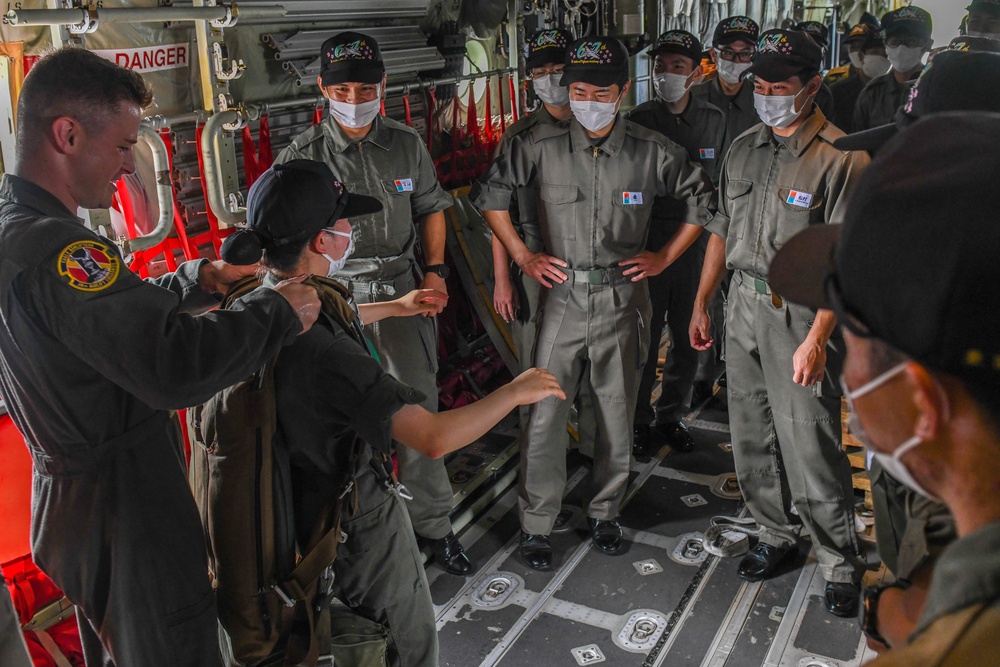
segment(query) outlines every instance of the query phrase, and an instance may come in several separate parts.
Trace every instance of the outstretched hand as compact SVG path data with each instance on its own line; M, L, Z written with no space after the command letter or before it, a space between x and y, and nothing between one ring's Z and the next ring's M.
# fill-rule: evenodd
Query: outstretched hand
M531 368L519 374L511 383L516 392L518 405L528 405L552 396L565 400L566 396L555 377L552 373L545 369L539 368Z
M448 302L448 295L436 289L414 289L402 297L396 300L402 309L400 316L413 316L418 315L433 316L441 312Z

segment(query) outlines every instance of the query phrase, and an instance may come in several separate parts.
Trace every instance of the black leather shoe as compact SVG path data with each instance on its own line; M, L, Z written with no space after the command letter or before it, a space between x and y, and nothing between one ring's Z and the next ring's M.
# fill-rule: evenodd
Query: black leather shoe
M681 421L657 424L656 429L664 438L667 444L676 451L684 453L691 452L695 447L695 442L687 428Z
M651 427L648 425L635 425L633 432L633 455L642 457L649 456L654 450L651 438Z
M528 566L536 570L543 571L551 569L552 563L552 549L550 543L549 536L545 535L529 534L522 532L519 551L522 558Z
M450 573L463 576L468 574L473 570L473 566L454 532L450 532L447 536L434 540L426 540L432 546L434 556L440 566Z
M614 554L619 552L622 548L623 544L621 527L617 520L604 520L588 518L593 544L602 552L608 554Z
M757 582L768 578L779 563L791 549L778 547L763 543L759 543L744 556L740 563L737 576L749 582Z
M860 585L848 582L827 582L825 589L825 602L827 611L838 617L853 617L857 615L860 596Z

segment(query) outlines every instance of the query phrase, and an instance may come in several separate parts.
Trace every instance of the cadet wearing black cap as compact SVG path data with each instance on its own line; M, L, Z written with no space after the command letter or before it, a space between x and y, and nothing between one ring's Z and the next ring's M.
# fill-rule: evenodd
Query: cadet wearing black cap
M349 327L328 316L279 354L274 369L278 443L287 453L295 514L294 523L298 545L309 545L340 487L336 481L349 466L356 491L355 512L344 516L341 528L346 535L334 564L333 594L357 613L386 626L390 640L389 662L396 667L437 667L438 647L434 613L422 560L403 504L383 465L396 440L435 459L474 441L520 404L562 394L550 373L535 369L472 405L438 414L422 409L423 395L385 371L363 345L362 322L352 317L353 301L345 288L333 297ZM231 263L261 262L266 271L264 285L273 285L286 276L327 276L350 255L353 243L349 218L362 218L383 210L380 200L349 192L322 162L295 159L265 171L248 192L247 228L229 237L221 252ZM399 299L357 305L364 325L432 312L445 295L432 290L414 290ZM351 459L357 437L366 443L356 461Z
M890 67L880 29L867 23L857 23L843 41L847 44L851 65L846 77L829 84L836 111L836 124L846 131L850 131L854 124L853 117L856 104L862 90L871 80L888 72Z
M947 48L952 51L969 52L977 52L1000 53L1000 39L977 37L960 36L952 39Z
M967 18L965 35L969 37L996 40L1000 40L1000 0L974 0L967 8L969 13Z
M872 156L899 132L928 114L947 111L960 111L979 110L1000 112L1000 55L992 53L953 51L944 51L935 55L916 81L906 101L897 111L891 123L861 132L851 134L837 140L834 145L841 150L867 150Z
M870 664L877 667L924 665L1000 665L995 647L1000 628L1000 499L996 489L1000 473L1000 290L995 289L1000 237L993 198L977 194L993 192L1000 167L1000 114L981 112L935 114L913 125L887 145L850 201L842 226L814 226L788 241L771 264L772 284L787 297L811 309L833 309L843 329L848 351L842 381L857 425L853 430L885 467L914 491L943 500L955 516L959 539L944 551L934 568L929 594L915 630ZM882 602L894 589L867 594L866 632L877 634L882 622ZM880 623L868 623L873 613Z
M763 35L749 73L754 76L755 103L765 123L737 138L727 156L720 181L719 213L708 226L711 232L690 332L695 349L711 347L707 306L727 267L735 271L729 295L726 355L730 420L736 470L747 506L761 528L760 541L741 562L738 574L749 582L770 577L778 563L797 542L799 519L810 533L826 586L826 607L832 613L845 617L855 612L862 568L855 534L851 470L841 446L840 398L835 379L842 351L833 335L834 321L830 312L817 314L788 303L768 286L768 264L778 248L802 228L840 222L849 196L869 161L863 153L844 153L831 146L843 133L828 122L811 101L819 87L820 49L811 38L799 31L770 30ZM797 511L798 519L787 514L789 499Z
M359 220L353 232L357 251L334 276L348 287L359 303L387 301L418 286L414 276L420 273L415 254L418 229L425 267L420 286L448 293L445 281L449 270L444 263L445 235L444 210L453 204L451 196L440 187L432 160L418 132L378 113L385 90L385 67L377 41L358 32L342 32L326 40L321 49L321 71L317 81L330 106L330 114L324 121L299 135L276 159L277 164L300 158L322 161L361 193L382 200L385 210ZM406 506L417 534L432 544L436 558L442 567L453 574L468 574L473 568L451 527L452 489L443 461L431 460L403 447L397 451L401 479L414 497ZM432 317L390 319L368 332L386 370L417 389L426 397L423 406L433 412L438 406L436 374L438 368L436 330Z
M571 43L562 82L569 86L574 117L568 124L537 126L519 136L474 187L471 197L521 269L544 286L533 363L552 370L568 394L568 400L545 400L532 407L521 453L519 503L522 532L521 555L532 568L551 568L552 552L549 537L559 512L566 482L566 424L571 401L586 377L590 382L598 427L592 494L585 506L595 547L606 553L617 553L623 546L617 515L629 476L632 424L639 376L649 342L649 293L643 278L659 273L696 239L701 229L686 224L673 243L656 254L644 250L653 199L669 195L687 203L689 219L703 224L715 207L714 189L704 169L690 162L684 150L657 134L619 117L619 105L628 88L628 52L622 43L611 37L590 37ZM525 246L511 225L508 210L512 191L536 184L539 188L538 212L544 250L535 253Z
M752 85L745 85L742 76L750 64L751 57L755 51L760 32L758 24L751 18L744 16L731 16L719 22L715 29L709 55L717 67L718 77L692 88L692 93L723 111L726 119L726 131L719 157L724 157L729 146L736 137L760 121L753 104Z
M698 367L698 352L691 348L686 334L704 254L704 245L699 241L662 273L648 280L652 309L649 350L639 386L634 423L634 451L640 455L650 453L651 427L676 451L690 451L695 443L680 418L690 411L692 387ZM649 49L648 54L653 60L653 83L657 98L649 101L632 110L626 117L631 121L662 134L685 149L692 162L700 163L716 183L722 160L722 144L725 133L725 115L704 98L691 95L691 86L701 78L702 44L693 34L679 29L662 34ZM663 247L683 224L686 216L686 207L683 201L666 197L654 200L646 249L654 253ZM661 391L654 410L649 402L656 375L662 327L665 316L671 332L672 343L663 372Z
M884 15L881 22L886 46L886 53L892 68L889 72L872 80L858 96L851 131L858 131L886 124L891 121L897 109L905 100L913 84L923 67L924 54L929 52L933 44L932 38L933 22L930 14L917 6L907 6Z

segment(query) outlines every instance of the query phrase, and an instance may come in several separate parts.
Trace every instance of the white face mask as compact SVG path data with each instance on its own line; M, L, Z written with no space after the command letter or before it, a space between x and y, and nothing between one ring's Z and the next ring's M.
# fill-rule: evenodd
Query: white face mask
M754 105L758 115L765 124L773 128L781 129L789 126L800 116L802 109L795 110L795 102L799 95L808 90L804 87L798 94L783 96L771 95L771 96L754 93Z
M562 107L566 105L569 101L569 93L568 88L558 84L563 74L552 74L536 78L531 80L535 93L542 102L551 106Z
M874 78L886 74L890 68L890 62L888 58L877 55L866 55L862 64L861 69L866 76L870 78Z
M986 39L993 40L1000 40L1000 33L990 33L974 31L967 31L967 37Z
M875 378L853 392L848 390L842 376L840 379L841 387L847 401L849 413L849 430L858 439L889 474L905 486L922 495L935 500L940 500L927 491L912 475L902 459L905 454L923 443L922 439L915 435L902 443L890 454L879 452L872 445L872 441L861 424L853 404L855 400L874 391L905 370L908 363L904 362Z
M897 46L886 48L888 59L891 64L893 69L900 72L907 73L919 67L922 63L924 51L923 47L915 47Z
M673 73L660 73L653 76L654 87L657 94L661 99L669 103L676 102L685 96L690 87L687 76Z
M353 252L355 245L352 233L329 229L324 229L323 231L331 234L345 237L349 239L348 246L343 255L338 259L334 259L329 255L324 253L323 256L329 263L327 277L332 277L343 269L348 259Z
M582 126L591 132L597 132L611 124L615 119L618 109L620 98L614 102L582 101L570 101L571 111Z
M337 122L344 126L351 128L360 128L369 125L380 111L381 105L381 83L377 87L377 97L373 100L357 104L342 102L330 99L330 105L331 113Z
M731 85L739 83L743 74L751 65L751 63L738 63L725 60L719 57L716 62L717 70L722 80Z
M849 60L852 66L856 69L862 69L861 51L850 51L848 55L849 55Z

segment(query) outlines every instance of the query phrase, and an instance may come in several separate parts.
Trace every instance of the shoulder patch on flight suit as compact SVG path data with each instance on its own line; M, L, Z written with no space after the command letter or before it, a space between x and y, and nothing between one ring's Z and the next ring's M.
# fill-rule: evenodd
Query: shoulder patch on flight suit
M117 279L121 271L121 262L116 252L102 242L93 240L79 240L65 247L57 256L57 270L60 276L65 277L69 286L80 291L93 292L102 290L112 285Z

